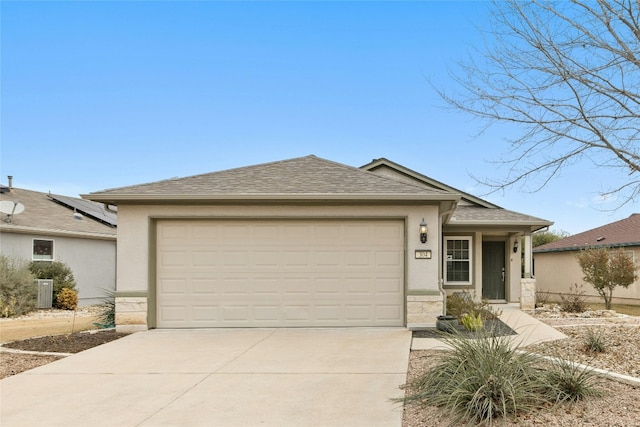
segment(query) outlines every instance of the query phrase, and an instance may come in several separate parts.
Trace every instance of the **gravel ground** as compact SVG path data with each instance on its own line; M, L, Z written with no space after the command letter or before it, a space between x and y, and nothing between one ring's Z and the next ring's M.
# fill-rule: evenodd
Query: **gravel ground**
M560 313L556 310L542 310L531 314L540 320L555 327L568 336L569 339L530 346L526 349L543 354L559 356L595 367L633 376L640 377L640 317L618 315L613 312L589 312L576 315ZM530 414L523 414L515 418L497 421L494 426L564 426L581 426L640 427L640 387L635 387L599 377L597 384L603 393L602 397L594 398L573 404L567 404L549 408ZM405 407L402 427L431 427L449 425L450 419L437 408L412 406ZM435 365L438 358L445 356L447 352L437 351L412 351L410 355L408 375L408 383ZM604 333L606 352L595 355L584 351L583 339L589 331Z
M493 425L497 427L516 426L570 427L581 426L604 427L635 427L640 426L640 389L606 379L598 379L597 384L604 396L572 404L568 404L544 409L531 414L523 414L515 418L496 421ZM406 407L403 416L402 427L438 427L450 425L450 418L438 409L433 407L422 407L411 405ZM447 353L436 351L412 351L410 355L408 381L410 381L436 364L438 358ZM467 424L453 424L452 427L461 427Z

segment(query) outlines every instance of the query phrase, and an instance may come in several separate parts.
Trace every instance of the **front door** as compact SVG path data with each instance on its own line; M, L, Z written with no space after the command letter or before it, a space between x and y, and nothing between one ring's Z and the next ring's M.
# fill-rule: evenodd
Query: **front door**
M506 276L505 267L505 243L500 241L484 241L482 247L483 247L482 264L482 295L483 299L494 300L505 300L505 280Z

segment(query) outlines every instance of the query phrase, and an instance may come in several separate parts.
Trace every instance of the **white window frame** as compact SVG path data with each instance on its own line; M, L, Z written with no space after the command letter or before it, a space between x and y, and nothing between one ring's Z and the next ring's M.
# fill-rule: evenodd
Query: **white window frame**
M444 236L443 259L444 285L455 286L467 286L473 284L473 240L472 236ZM467 260L469 268L469 281L447 281L448 274L447 265L448 258L447 253L448 241L457 241L462 240L468 241L469 254L469 258ZM458 261L464 261L466 260L455 260Z
M55 257L55 243L54 239L36 238L32 239L32 260L35 261L39 261L50 262L54 261ZM35 242L38 241L46 241L51 242L52 251L51 258L37 258L35 252Z

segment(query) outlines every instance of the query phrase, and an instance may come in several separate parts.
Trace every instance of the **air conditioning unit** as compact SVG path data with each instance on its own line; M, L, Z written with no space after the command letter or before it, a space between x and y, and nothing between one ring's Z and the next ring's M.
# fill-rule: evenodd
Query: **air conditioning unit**
M41 309L44 308L52 308L53 284L53 279L37 279L38 292L37 307Z

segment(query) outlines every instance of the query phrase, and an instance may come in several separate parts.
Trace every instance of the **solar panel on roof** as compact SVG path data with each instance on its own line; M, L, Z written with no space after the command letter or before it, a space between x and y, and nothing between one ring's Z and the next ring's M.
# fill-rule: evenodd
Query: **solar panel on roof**
M49 194L49 196L53 201L73 209L77 212L103 223L117 228L117 213L106 208L103 204L81 199L58 195Z

